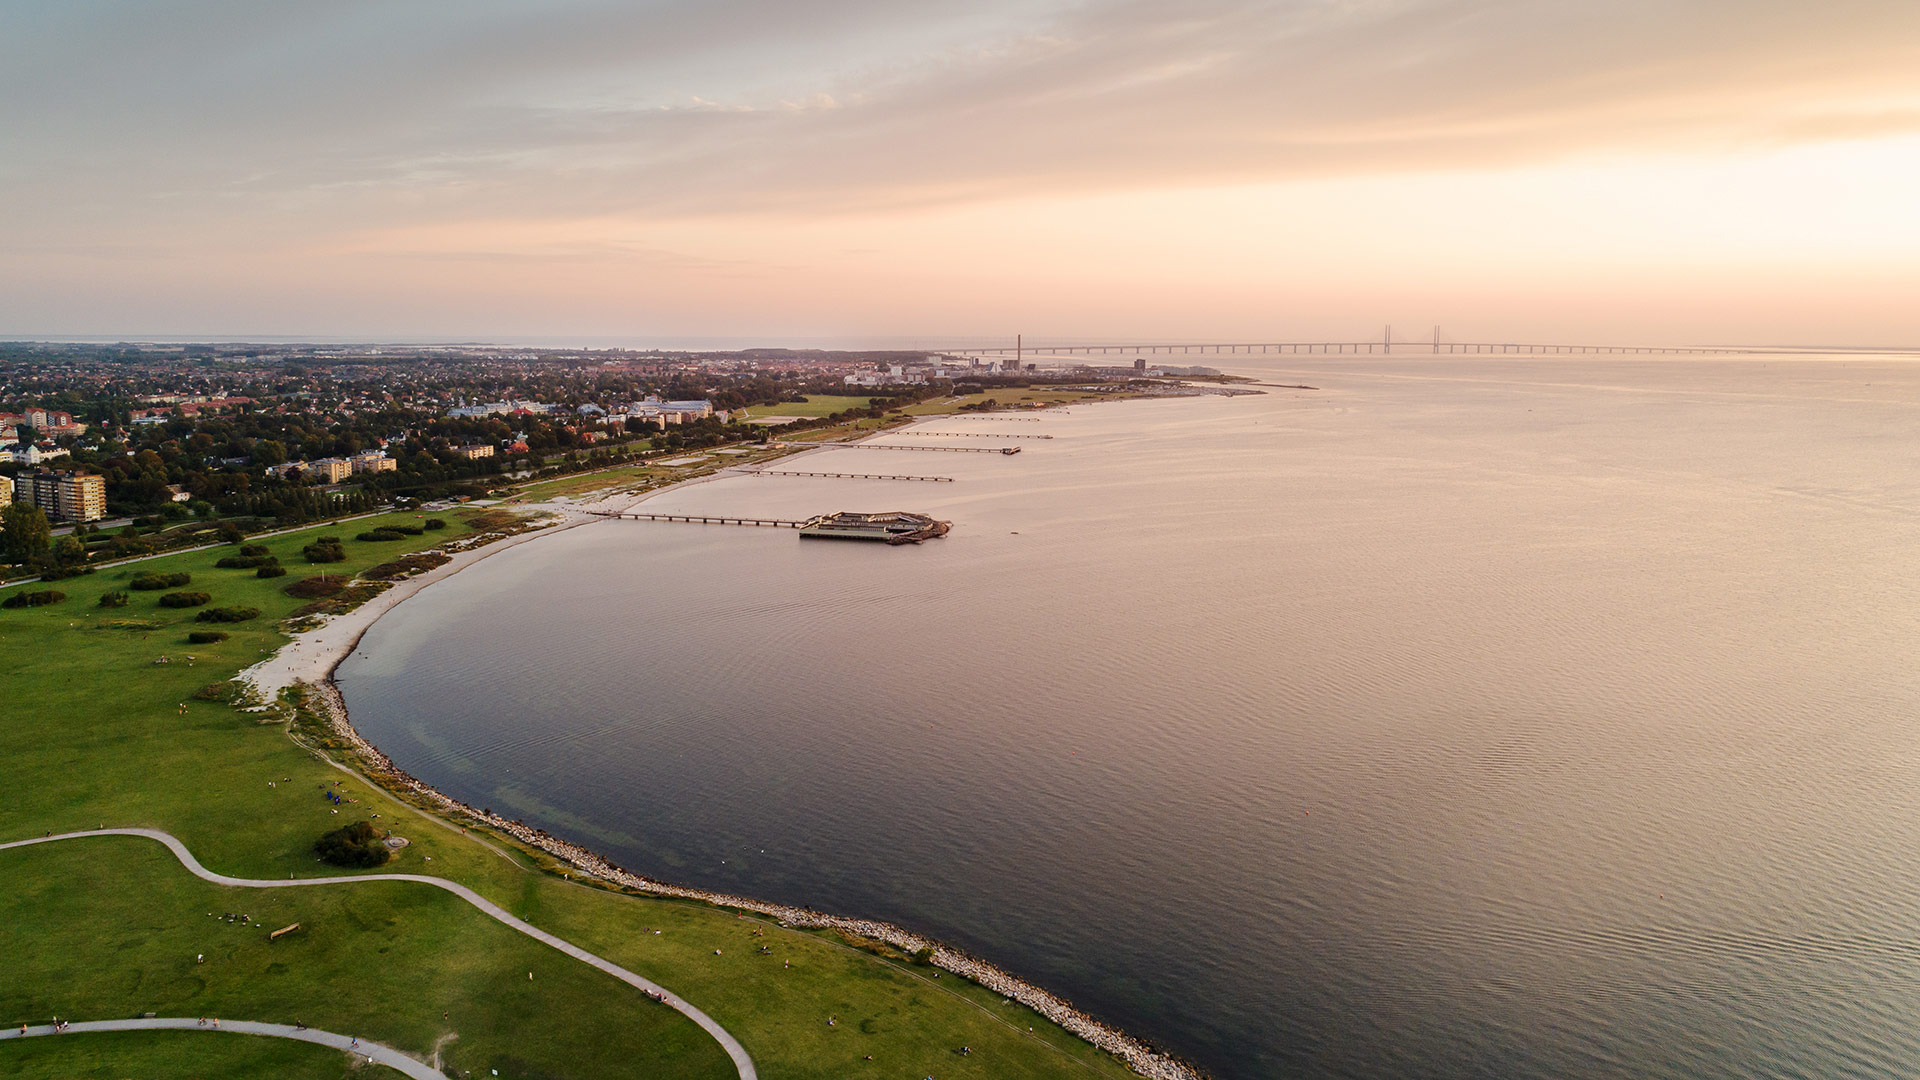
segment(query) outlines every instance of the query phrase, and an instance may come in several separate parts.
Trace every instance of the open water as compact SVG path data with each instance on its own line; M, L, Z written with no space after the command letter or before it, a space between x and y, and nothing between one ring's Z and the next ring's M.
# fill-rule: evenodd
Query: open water
M1093 405L1031 421L940 421L936 430L1055 435L1015 456L832 450L786 467L953 475L953 485L740 477L670 493L653 507L794 517L834 509L928 511L955 522L951 537L914 548L800 541L789 531L628 522L594 524L504 552L403 604L371 631L340 676L356 724L404 767L454 796L526 819L663 879L899 922L959 943L1224 1077L1896 1077L1920 1070L1920 362L1393 356L1202 359L1315 391ZM994 445L993 439L900 438L902 444Z

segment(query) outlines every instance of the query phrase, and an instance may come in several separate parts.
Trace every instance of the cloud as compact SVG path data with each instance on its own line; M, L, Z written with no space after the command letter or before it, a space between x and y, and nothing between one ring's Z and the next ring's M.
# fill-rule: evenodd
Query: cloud
M211 221L282 219L308 229L374 228L423 219L790 214L877 210L1062 193L1138 190L1399 171L1493 167L1579 155L1708 150L1920 130L1920 5L1895 0L1298 0L952 4L905 0L509 3L303 4L205 1L190 4L0 5L0 138L8 148L0 192L44 210L44 228L144 226L189 232Z

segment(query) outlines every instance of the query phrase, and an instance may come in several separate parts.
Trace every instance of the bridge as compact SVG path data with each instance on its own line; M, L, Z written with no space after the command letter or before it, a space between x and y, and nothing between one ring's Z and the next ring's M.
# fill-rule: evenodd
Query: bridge
M1000 347L935 350L949 356L1013 356L1018 362L1026 356L1117 356L1271 354L1343 354L1352 355L1423 354L1510 354L1533 355L1588 354L1750 355L1832 351L1744 347L1654 346L1503 342L1397 342L1386 338L1370 341L1215 342L1204 343L1076 344L1026 347L1022 344Z

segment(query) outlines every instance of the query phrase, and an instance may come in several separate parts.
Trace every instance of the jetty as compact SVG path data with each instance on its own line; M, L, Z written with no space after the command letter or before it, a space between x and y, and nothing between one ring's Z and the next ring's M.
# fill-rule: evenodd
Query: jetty
M747 474L758 476L779 476L881 480L926 482L954 482L953 477L885 474L863 474L785 470L752 470Z
M809 521L780 519L754 518L697 514L648 513L623 511L606 513L601 516L615 517L625 520L642 520L755 527L766 527L799 529L807 525Z
M861 442L859 443L826 443L817 445L885 450L931 452L994 453L1010 455L1019 453L1021 448L1016 446L1006 447L970 447L880 444Z
M896 434L923 437L955 437L1050 440L1056 437L1050 434L1028 434L971 432L904 431Z

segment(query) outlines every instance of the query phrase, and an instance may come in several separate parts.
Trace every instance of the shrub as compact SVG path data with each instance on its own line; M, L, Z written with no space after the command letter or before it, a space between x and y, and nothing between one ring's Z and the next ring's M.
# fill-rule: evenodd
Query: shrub
M283 590L287 594L298 598L311 599L335 595L346 587L346 579L343 575L332 577L309 577L285 586Z
M331 563L344 561L346 557L343 545L337 537L322 537L302 549L302 553L309 563Z
M225 631L202 630L189 631L187 641L193 644L205 644L214 643L226 640L230 635Z
M99 606L103 608L118 608L127 606L130 601L130 594L124 591L110 591L100 595Z
M334 865L349 867L373 867L383 865L391 858L391 852L376 834L369 820L361 820L326 833L315 842L314 851L324 861Z
M210 595L203 592L175 592L163 595L159 601L160 606L170 608L182 608L200 606L210 602Z
M393 529L385 528L377 528L356 535L357 540L367 542L384 542L402 539L404 534Z
M22 592L13 594L0 603L0 607L11 609L42 606L60 602L66 598L65 594L57 590L44 590L32 592Z
M166 573L143 572L135 575L129 582L129 587L135 590L152 591L183 586L191 582L190 573Z
M422 526L423 530L427 531L440 530L446 528L446 523L444 519L436 518L425 520Z
M256 571L256 578L273 578L286 575L287 571L285 567L276 561L269 561L259 566Z
M63 580L95 572L94 567L78 565L54 565L41 568L38 575L44 580L49 581Z
M397 532L404 535L413 536L423 535L425 530L423 526L401 523L382 527L387 531Z
M239 551L242 556L266 556L270 555L270 549L264 545L254 544L244 544L240 547Z
M216 568L233 569L253 569L270 560L266 557L241 555L223 557L216 562Z
M260 614L258 609L247 607L224 607L222 608L211 608L197 613L195 621L206 623L231 623L245 621L255 618Z
M209 684L195 691L191 696L196 700L224 702L230 702L235 696L235 685L229 682ZM193 641L197 635L190 635L188 640ZM226 637L222 633L219 637Z

